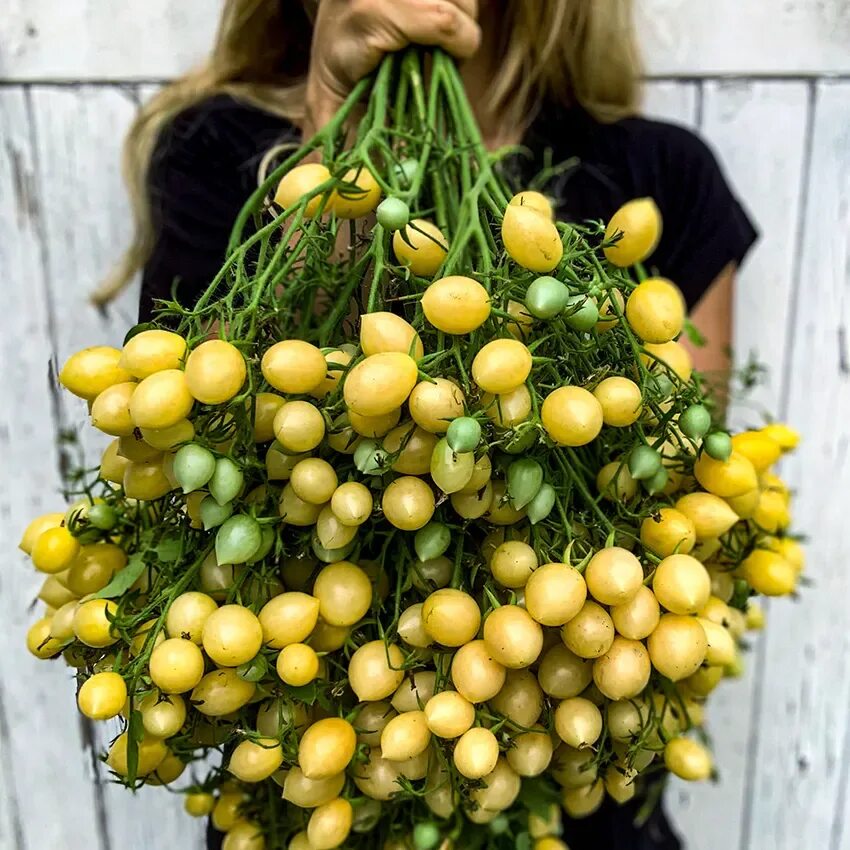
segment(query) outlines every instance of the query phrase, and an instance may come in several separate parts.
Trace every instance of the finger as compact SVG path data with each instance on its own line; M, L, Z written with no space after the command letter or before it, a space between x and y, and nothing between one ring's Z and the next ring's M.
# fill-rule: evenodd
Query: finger
M481 38L480 28L474 19L461 8L461 3L470 8L475 5L467 0L408 0L403 4L393 4L396 9L396 25L410 42L431 46L439 46L458 58L468 58L477 51Z

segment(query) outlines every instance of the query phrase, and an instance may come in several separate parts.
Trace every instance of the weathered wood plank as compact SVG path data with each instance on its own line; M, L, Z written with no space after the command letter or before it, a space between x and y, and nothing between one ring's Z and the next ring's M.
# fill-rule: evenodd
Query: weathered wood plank
M796 491L796 524L812 535L807 547L812 585L801 589L799 604L772 604L765 640L763 697L756 727L755 765L747 792L752 804L741 846L785 850L804 847L837 849L848 846L847 827L841 821L847 804L837 796L847 792L848 710L850 703L850 633L847 628L847 599L850 594L850 574L846 568L850 531L847 520L847 483L850 478L850 371L848 367L847 330L850 325L850 84L823 82L817 86L802 256L794 302L787 398L783 414L804 433L804 443L784 468Z
M27 95L21 90L0 91L0 140L0 266L4 271L4 304L0 316L0 342L4 367L0 372L0 393L6 402L0 411L0 460L4 485L0 494L0 548L6 560L0 581L0 609L5 627L0 631L0 742L2 749L0 781L6 816L0 828L9 841L1 846L23 850L103 846L95 818L95 800L82 750L71 673L62 661L48 663L31 658L24 650L25 631L38 614L28 609L42 581L16 548L21 530L32 517L60 507L56 423L47 376L53 341L52 313L43 255L45 214Z
M33 91L40 184L43 188L45 230L47 237L46 263L51 299L57 316L55 338L59 361L83 346L96 343L120 344L126 329L136 322L138 291L133 285L110 307L108 315L101 315L88 302L89 293L115 260L130 234L127 203L119 175L120 147L137 107L136 91L118 87L88 87L72 88L38 87ZM159 789L148 789L135 796L108 782L101 787L110 847L172 846L190 849L198 845L201 826L182 814L181 799ZM80 430L85 447L92 452L103 443L86 423L85 406L64 394L59 404L64 426ZM103 746L109 736L100 729L96 739Z
M674 81L649 81L645 87L642 113L648 117L678 124L689 127L695 127L698 120L698 101L701 94L698 83Z
M774 83L709 82L705 83L701 131L714 148L730 182L761 230L762 238L741 270L735 306L735 353L740 366L753 350L760 360L772 365L771 381L757 392L753 401L773 412L778 410L780 381L787 364L787 327L799 210L799 196L804 168L807 91L804 83ZM763 671L755 668L759 649L754 645L744 679L721 686L709 702L708 721L721 780L717 785L688 786L677 782L672 799L676 804L678 820L693 850L738 846L744 804L743 796L754 699ZM762 422L750 403L736 406L731 415L737 426Z
M172 78L198 61L210 49L221 0L182 0L181 4L163 0L129 3L99 0L7 0L0 22L0 80L136 80ZM637 24L650 75L665 77L727 75L809 75L850 73L850 52L846 48L850 34L850 8L844 0L680 0L642 0L637 5Z

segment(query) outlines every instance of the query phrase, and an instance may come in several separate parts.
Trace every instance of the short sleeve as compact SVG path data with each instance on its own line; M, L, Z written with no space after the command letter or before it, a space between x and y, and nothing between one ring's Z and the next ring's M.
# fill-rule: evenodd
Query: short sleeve
M216 97L178 115L162 134L154 153L149 172L148 185L155 236L154 249L143 271L139 314L142 321L150 318L156 299L171 298L173 291L181 303L188 306L197 300L222 266L232 226L242 207L256 187L259 164L265 151L276 143L295 134L292 126L283 120L239 103L228 97Z
M713 153L706 143L690 131L673 125L642 121L637 147L642 153L639 162L634 163L636 194L653 196L660 209L663 221L662 238L647 265L677 283L690 307L696 303L722 271L730 264L740 265L759 236L746 211L734 193Z

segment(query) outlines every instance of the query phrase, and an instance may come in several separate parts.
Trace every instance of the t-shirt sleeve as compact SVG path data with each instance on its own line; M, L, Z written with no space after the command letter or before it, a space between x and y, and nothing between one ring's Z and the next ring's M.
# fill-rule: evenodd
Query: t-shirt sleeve
M640 191L655 198L663 218L662 237L648 264L678 284L690 307L696 303L728 264L740 265L759 235L746 211L733 192L714 154L704 141L684 128L647 121L651 129L644 143L644 172L635 176Z
M140 320L149 320L157 299L176 297L183 306L190 306L200 297L222 266L232 226L242 207L256 187L260 160L266 149L294 132L287 123L229 99L217 98L180 113L163 133L154 152L149 173L148 184L155 236L153 251L143 271L139 310Z

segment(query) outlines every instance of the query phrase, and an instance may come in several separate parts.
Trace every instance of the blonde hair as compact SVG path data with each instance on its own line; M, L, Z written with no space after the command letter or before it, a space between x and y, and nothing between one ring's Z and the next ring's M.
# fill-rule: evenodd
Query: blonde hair
M163 129L182 111L212 96L226 94L296 123L304 117L305 84L313 22L319 0L226 0L213 48L205 63L165 87L143 106L131 128L124 146L123 175L129 194L134 227L131 243L113 272L92 296L96 304L105 305L123 289L149 258L156 241L147 185L151 160ZM632 0L512 0L504 5L501 27L500 62L486 109L508 126L525 126L544 101L578 102L599 121L610 122L634 113L638 105L641 69L632 23Z

